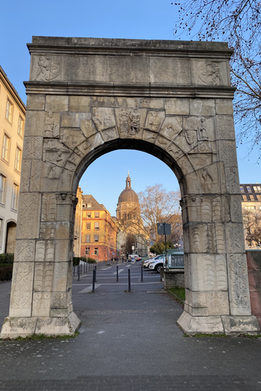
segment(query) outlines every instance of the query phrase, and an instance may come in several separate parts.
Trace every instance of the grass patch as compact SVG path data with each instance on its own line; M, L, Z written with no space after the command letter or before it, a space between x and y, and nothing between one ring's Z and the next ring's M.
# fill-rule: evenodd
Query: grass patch
M30 336L13 338L17 341L34 340L38 340L36 341L43 340L54 340L71 339L76 337L80 334L79 333L77 330L73 335L65 335L53 336L49 336L42 334L34 334Z
M181 287L174 287L169 289L168 288L168 292L172 295L173 295L176 300L183 305L184 305L185 299L185 288Z

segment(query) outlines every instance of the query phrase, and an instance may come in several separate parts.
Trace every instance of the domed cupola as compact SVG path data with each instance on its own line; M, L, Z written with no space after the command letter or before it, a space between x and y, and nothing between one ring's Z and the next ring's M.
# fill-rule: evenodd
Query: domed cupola
M118 203L125 202L130 202L139 203L138 197L134 190L131 187L131 179L129 175L129 173L126 179L126 186L124 190L121 193L118 200Z

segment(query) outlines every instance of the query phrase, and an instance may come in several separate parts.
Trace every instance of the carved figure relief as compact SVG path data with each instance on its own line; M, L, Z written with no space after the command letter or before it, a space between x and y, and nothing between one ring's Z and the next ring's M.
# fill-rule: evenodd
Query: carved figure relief
M184 121L183 131L187 144L193 148L198 147L198 152L210 152L209 140L209 136L208 136L204 118L200 118L200 119L193 117L189 118L186 118Z
M140 130L140 114L138 110L121 110L119 116L119 122L120 132L130 134L128 135L133 135L137 134Z
M165 113L162 111L149 111L147 117L145 127L147 129L149 129L155 132L158 132L161 126L164 119Z
M44 133L45 131L45 136L50 137L55 137L53 138L59 137L59 115L58 113L48 112L46 113L45 122L45 128Z
M221 83L221 77L220 72L219 63L211 61L207 61L207 62L201 65L200 69L199 78L202 83L206 85L220 85Z
M213 179L212 177L206 168L204 168L201 173L201 182L203 190L203 191L208 192L210 192L213 183Z
M230 274L232 289L232 295L231 299L233 304L238 307L248 308L249 306L248 285L247 274L247 270L246 263L244 259L237 259L240 257L236 255L231 255Z
M48 81L56 79L59 75L60 71L60 65L57 63L52 62L52 61L49 57L41 56L38 61L38 71L35 77L39 80Z

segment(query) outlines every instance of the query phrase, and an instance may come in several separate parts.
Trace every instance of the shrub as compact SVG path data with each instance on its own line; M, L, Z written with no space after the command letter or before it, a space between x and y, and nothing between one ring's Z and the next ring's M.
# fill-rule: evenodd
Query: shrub
M12 253L2 253L4 254L0 254L0 264L13 264L14 258L14 254Z
M87 260L88 263L96 263L96 260L92 258L88 257Z
M81 257L73 257L73 266L75 266L79 265L80 259L81 261Z
M14 265L10 264L4 263L6 264L0 264L0 281L2 281L11 280L12 276L12 272L13 266Z

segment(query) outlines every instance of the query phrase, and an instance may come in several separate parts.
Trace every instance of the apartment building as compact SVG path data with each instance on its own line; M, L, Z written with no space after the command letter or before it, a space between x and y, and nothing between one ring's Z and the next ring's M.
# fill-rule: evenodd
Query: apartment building
M13 253L15 244L16 230L17 214L21 169L25 116L25 106L18 94L0 65L0 253L6 252Z
M90 257L98 261L106 261L117 257L117 226L107 209L96 201L92 195L82 195L82 233L81 256Z
M259 183L257 184L242 184L240 185L242 204L243 221L244 225L245 243L246 248L261 248L261 184Z

